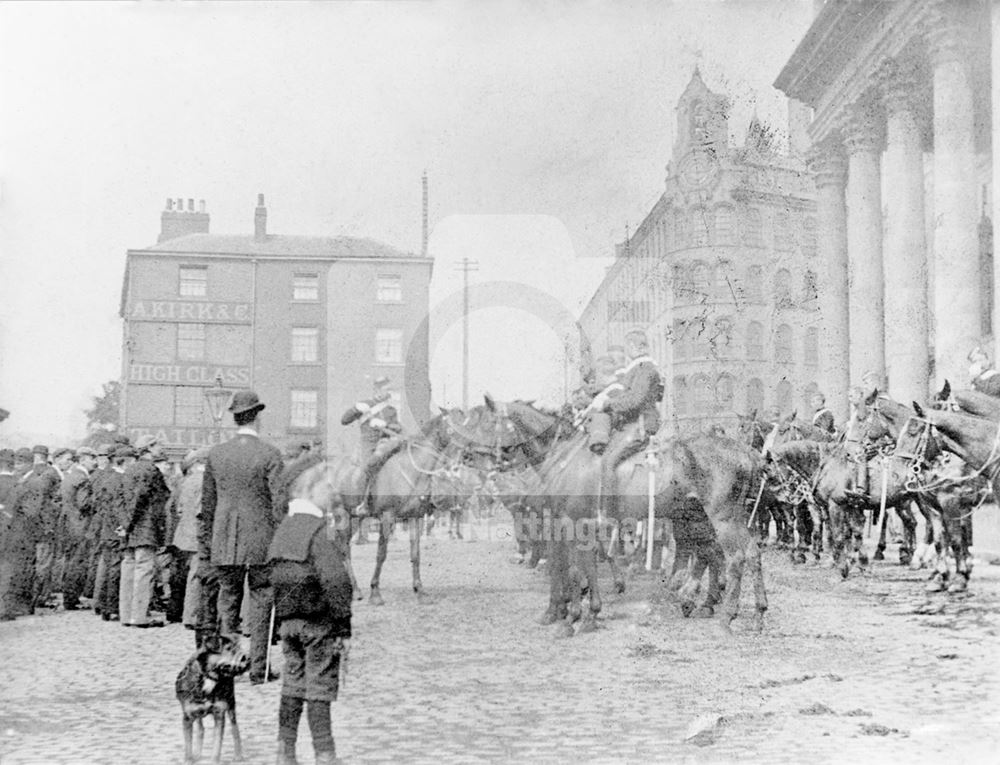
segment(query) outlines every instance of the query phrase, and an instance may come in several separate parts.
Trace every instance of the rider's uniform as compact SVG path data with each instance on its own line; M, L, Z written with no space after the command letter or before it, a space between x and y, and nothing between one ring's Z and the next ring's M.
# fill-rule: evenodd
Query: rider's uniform
M358 402L344 413L341 419L342 425L349 425L360 419L361 447L366 479L366 484L377 471L383 462L400 443L399 435L402 431L397 411L391 404L388 394L383 394Z
M812 421L813 426L828 433L832 434L836 431L834 417L830 409L824 406L820 408L814 413Z

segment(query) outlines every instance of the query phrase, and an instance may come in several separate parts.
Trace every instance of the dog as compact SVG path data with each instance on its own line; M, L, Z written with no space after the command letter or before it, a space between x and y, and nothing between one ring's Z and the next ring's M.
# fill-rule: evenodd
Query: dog
M182 708L184 741L184 764L190 765L200 758L204 739L203 717L212 715L214 722L212 763L219 765L227 715L231 724L236 760L242 759L242 745L236 719L236 711L234 679L249 670L250 660L233 639L218 635L210 635L205 637L200 648L188 661L178 675L175 685L176 694ZM193 741L195 724L197 724L197 740Z

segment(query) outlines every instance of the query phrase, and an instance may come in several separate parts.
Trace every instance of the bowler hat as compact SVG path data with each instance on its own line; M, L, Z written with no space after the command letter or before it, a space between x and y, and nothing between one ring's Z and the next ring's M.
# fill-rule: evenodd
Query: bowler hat
M132 457L136 457L138 456L135 448L129 445L120 445L115 450L113 456L117 459Z
M155 436L147 434L141 436L136 440L135 447L136 451L141 454L152 449L158 442Z
M76 457L90 456L94 457L98 456L94 449L86 446L82 446L77 449L75 453Z
M37 445L32 448L32 454L39 454L48 457L49 455L49 448L45 445Z
M374 387L383 387L389 385L391 381L388 377L384 376L378 376L373 382Z
M264 409L265 405L260 401L256 392L248 389L244 389L234 392L228 408L230 412L236 415L251 411L259 411Z
M66 454L73 455L73 450L67 447L58 447L52 454L52 458L57 459L61 457Z
M102 444L96 449L95 456L110 456L112 452L112 445L108 444Z
M15 451L15 459L18 460L30 462L33 457L33 451L25 447L21 447Z
M118 434L113 437L113 443L117 445L129 445L131 444L130 440L128 436L124 434Z

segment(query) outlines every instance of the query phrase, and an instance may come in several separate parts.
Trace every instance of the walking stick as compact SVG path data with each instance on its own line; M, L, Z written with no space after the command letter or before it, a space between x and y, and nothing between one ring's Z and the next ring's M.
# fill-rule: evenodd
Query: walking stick
M652 439L646 453L646 463L648 475L648 505L646 539L646 556L645 567L646 571L652 571L655 517L655 469L658 465L658 460L655 448L655 444Z
M264 678L266 683L270 677L271 649L275 623L276 609L273 605L270 612L269 626L266 647L266 657Z
M881 459L882 475L880 505L879 517L875 531L875 549L877 550L881 537L887 510L888 471L885 459Z

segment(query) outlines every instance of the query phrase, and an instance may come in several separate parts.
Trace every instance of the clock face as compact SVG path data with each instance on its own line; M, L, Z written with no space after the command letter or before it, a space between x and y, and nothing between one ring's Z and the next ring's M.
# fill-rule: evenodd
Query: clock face
M719 168L717 160L706 152L699 151L689 154L681 163L679 170L679 176L683 185L690 189L705 188L713 183L718 173Z

